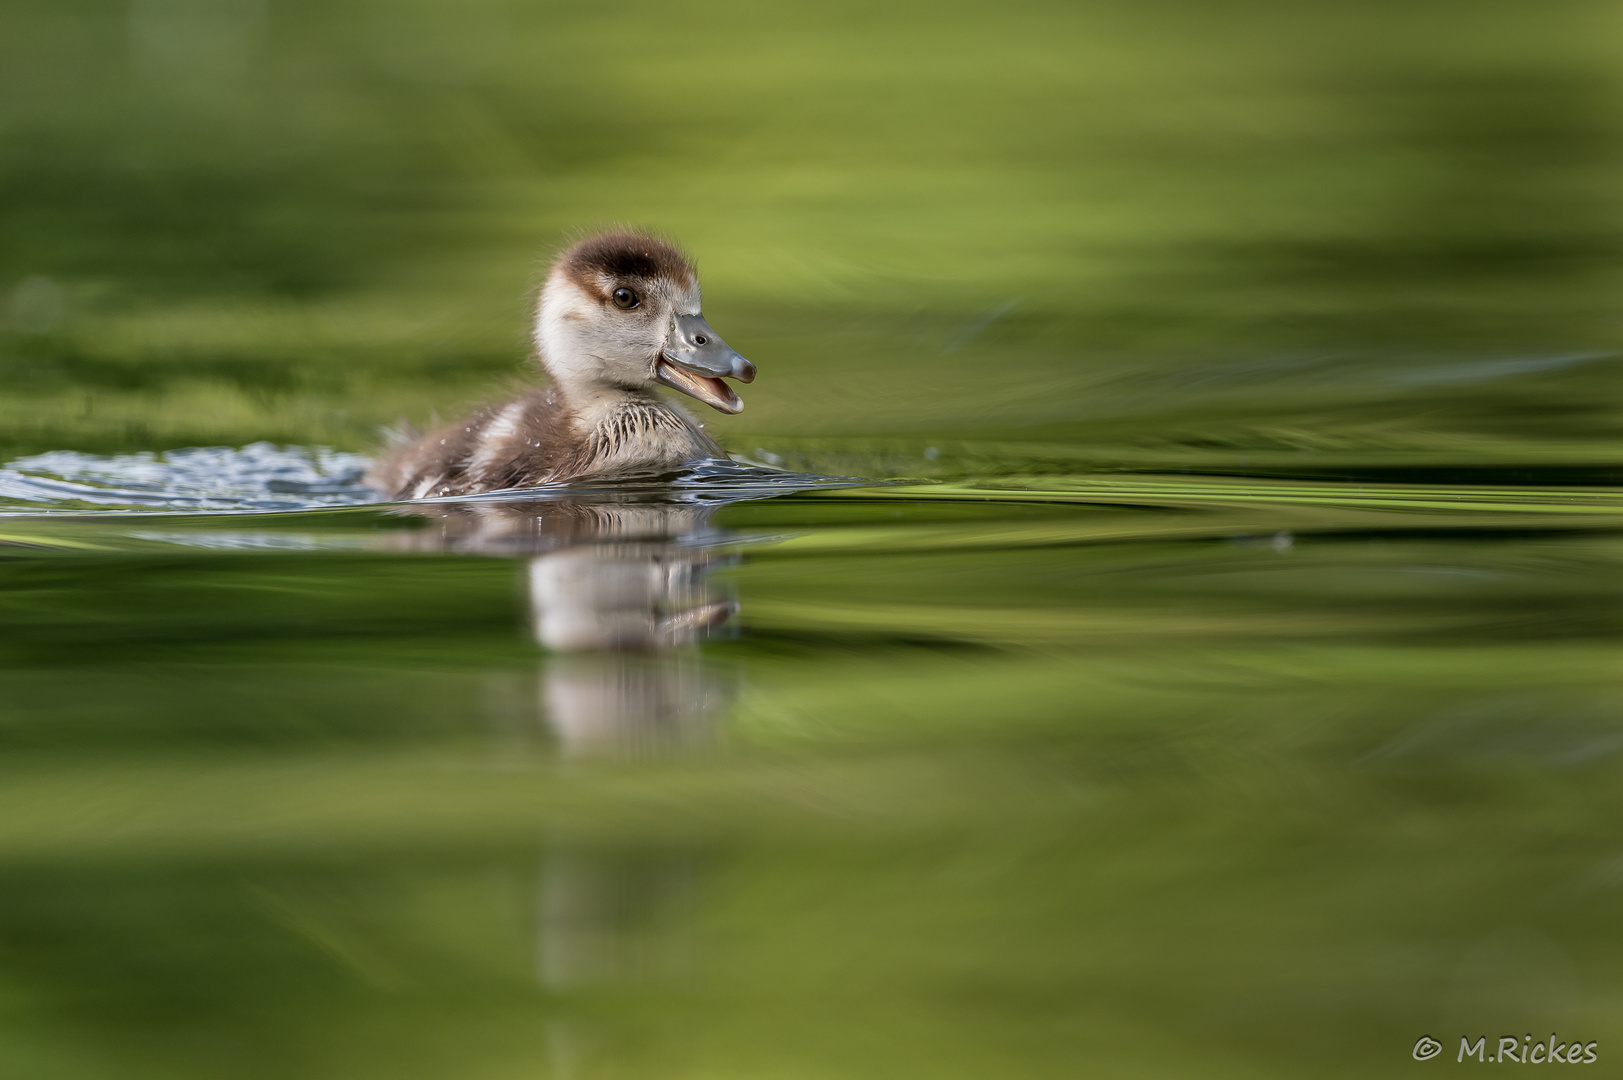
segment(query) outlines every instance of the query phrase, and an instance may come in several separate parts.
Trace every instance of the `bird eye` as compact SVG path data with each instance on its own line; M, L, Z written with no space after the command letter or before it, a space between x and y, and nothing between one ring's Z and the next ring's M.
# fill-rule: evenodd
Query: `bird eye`
M612 294L613 303L618 307L624 310L629 310L637 307L640 301L636 292L629 288L622 286L614 290Z

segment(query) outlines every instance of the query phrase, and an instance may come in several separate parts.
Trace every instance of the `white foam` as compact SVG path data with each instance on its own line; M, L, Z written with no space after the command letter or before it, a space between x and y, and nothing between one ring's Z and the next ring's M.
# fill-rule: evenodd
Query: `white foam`
M0 468L0 513L30 513L95 508L155 511L218 511L289 510L373 502L378 496L361 481L370 462L363 456L320 447L278 446L262 441L242 447L207 447L118 455L96 455L70 451L55 451L18 459Z

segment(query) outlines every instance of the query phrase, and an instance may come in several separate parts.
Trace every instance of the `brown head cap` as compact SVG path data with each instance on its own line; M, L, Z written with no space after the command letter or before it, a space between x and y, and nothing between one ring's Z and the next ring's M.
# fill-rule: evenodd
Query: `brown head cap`
M585 238L574 244L560 256L557 264L564 274L589 291L598 291L603 277L619 280L630 278L671 280L686 288L696 284L696 274L688 259L671 243L646 234L626 231L615 231Z

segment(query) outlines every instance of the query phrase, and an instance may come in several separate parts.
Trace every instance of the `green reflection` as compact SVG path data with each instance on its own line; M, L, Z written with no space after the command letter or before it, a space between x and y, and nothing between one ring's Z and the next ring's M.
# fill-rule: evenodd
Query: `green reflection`
M0 945L6 990L0 1050L9 1067L43 1075L761 1075L1073 1075L1078 1062L1135 1075L1338 1075L1390 1070L1419 1035L1553 1029L1606 1043L1614 982L1619 690L1616 519L1574 515L1555 491L1509 513L1487 493L1440 490L1345 495L1313 525L1295 501L1326 486L1281 485L1277 501L1234 494L1221 510L1178 502L1193 485L1165 482L1106 505L894 491L824 493L743 504L717 517L741 563L716 571L741 600L744 635L694 653L557 656L526 644L523 562L463 555L222 551L20 553L6 564L0 718ZM578 743L559 721L583 685L598 709L685 708L704 736ZM644 538L568 551L670 557Z

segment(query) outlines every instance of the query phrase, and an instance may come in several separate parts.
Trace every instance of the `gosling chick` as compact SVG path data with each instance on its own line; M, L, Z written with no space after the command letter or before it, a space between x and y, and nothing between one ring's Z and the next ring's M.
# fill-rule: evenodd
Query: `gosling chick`
M690 262L672 244L642 233L614 232L585 238L565 251L552 266L540 295L534 326L535 353L550 383L508 403L488 406L463 420L393 448L373 467L367 483L392 499L411 499L469 494L633 473L669 471L687 462L724 455L692 414L654 390L665 385L727 414L740 413L744 403L723 378L752 383L757 369L716 334L702 316L698 279Z

